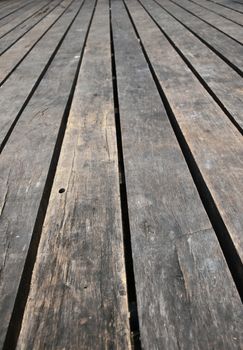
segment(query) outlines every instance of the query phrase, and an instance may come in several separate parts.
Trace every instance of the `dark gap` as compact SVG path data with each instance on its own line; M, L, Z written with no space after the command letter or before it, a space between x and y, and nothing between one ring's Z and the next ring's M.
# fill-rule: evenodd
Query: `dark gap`
M159 6L172 17L181 24L190 32L196 37L205 45L212 51L217 55L226 63L237 73L242 77L243 77L243 73L241 69L240 69L224 56L216 49L210 44L202 38L191 29L174 15L160 4L157 0L152 0Z
M140 0L137 0L159 29L166 38L171 45L183 60L199 81L219 106L222 110L227 116L240 133L243 135L243 131L241 127L228 110L216 95L211 89L204 79L201 76L190 62L184 55L169 36L168 35L162 28L159 24L153 17L141 2Z
M132 252L131 238L128 207L125 172L123 153L122 139L119 108L119 103L117 81L115 57L115 52L113 38L111 4L111 0L109 0L110 10L110 29L111 51L112 81L113 87L114 109L114 113L116 129L117 146L119 167L120 185L120 196L122 220L125 263L127 285L128 301L130 316L131 341L134 350L140 350L141 348L139 324L137 304L137 300L134 270Z
M230 235L221 216L204 179L182 132L165 94L162 88L150 61L129 11L124 0L123 1L137 37L139 40L140 45L159 93L166 110L168 117L180 146L189 169L200 196L202 202L212 225L217 237L226 260L241 299L243 302L243 265L236 249L230 237Z
M30 52L44 36L54 25L68 9L72 4L75 0L72 0L71 2L52 24L48 27L42 35L37 40L32 46L24 55L17 63L12 69L5 77L0 83L0 87L4 84L9 77L17 68L25 58ZM0 56L4 53L7 49L3 51L3 52Z
M212 24L208 22L191 11L185 8L174 1L172 0L168 0L171 2L183 9L185 11L202 21L213 28L220 32L234 41L240 45L243 45L242 43L233 37L217 27Z
M30 4L30 3L34 1L32 0L22 6L16 9L15 9L11 12L10 12L2 17L1 16L0 20L5 18L14 13L15 12L16 12Z
M47 208L52 187L54 179L64 137L69 114L78 77L84 53L87 40L97 4L97 0L96 1L91 16L81 53L68 99L63 115L62 120L54 150L45 185L40 204L28 252L23 272L17 294L6 337L3 347L3 350L14 350L16 347L20 331L26 303L29 293L33 268L35 263L37 252Z
M13 131L13 130L22 114L28 103L35 92L41 81L56 55L68 32L73 23L81 10L85 1L86 0L83 0L83 1L74 17L59 42L55 49L51 55L46 65L35 83L26 99L10 127L0 146L0 154L1 154L7 142Z
M210 0L206 0L212 2L218 5L229 9L236 12L243 14L243 11L237 10L228 6L224 4L221 4L217 2Z
M66 189L62 188L60 189L59 190L60 195L61 194L65 192L65 190Z
M0 35L0 39L2 39L4 37L19 26L21 25L29 19L35 15L39 12L43 10L42 9L50 4L52 0L50 0L50 1L39 9L37 10L26 18L16 25L1 36ZM31 29L33 27L32 25Z
M15 44L25 35L32 29L48 15L56 9L56 7L57 7L65 0L61 0L55 7L48 12L47 12L45 16L43 17L37 22L33 25L24 33L15 40L8 45L10 46L8 46L0 52L0 56L1 56L7 51ZM7 33L0 38L0 39L6 35L7 34L9 33ZM68 5L68 8L70 5L72 4ZM10 32L13 30L9 31Z
M210 9L192 0L187 0L197 5L202 8L206 9L206 10L216 14L217 15L226 19L240 26L241 26L243 25L229 18L224 15L219 13L212 9Z

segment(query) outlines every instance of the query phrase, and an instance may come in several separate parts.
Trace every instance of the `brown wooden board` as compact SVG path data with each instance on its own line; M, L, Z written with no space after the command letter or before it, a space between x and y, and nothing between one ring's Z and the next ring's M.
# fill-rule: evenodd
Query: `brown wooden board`
M219 5L219 4L212 2L207 1L209 0L190 0L205 8L222 16L238 24L243 25L243 18L242 14L225 7Z
M17 349L42 349L45 343L49 348L62 349L130 349L130 339L124 258L119 186L118 163L112 85L109 16L109 1L102 0L98 3L87 42L62 148L53 185L32 279L30 293L26 307ZM59 194L61 188L66 190Z
M229 116L240 130L243 131L243 117L242 113L243 107L243 82L241 77L229 66L181 24L156 3L152 0L140 0L142 4L160 27L185 58L199 76L207 85L220 103L220 105L227 109Z
M197 4L187 0L173 0L174 3L178 4L187 10L198 18L201 19L215 28L219 30L237 41L242 44L243 42L243 30L242 26L238 25L239 24L234 23L223 17L206 9L201 7Z
M64 0L61 4L33 28L13 46L6 52L0 57L0 85L2 81L3 82L21 61L41 38L50 28L60 16L62 16L66 9L74 0Z
M242 339L242 306L219 245L189 172L146 62L126 12L121 1L113 1L111 5L120 116L131 237L142 349L239 349ZM137 2L128 1L129 6L149 39L151 45L166 53L167 47L157 45L156 28L149 25L149 20L143 20L143 10ZM173 62L168 68L167 76L174 71ZM163 65L163 57L157 54L157 60Z
M242 58L243 54L243 48L242 46L214 28L204 22L187 12L177 5L170 1L164 0L155 0L159 3L171 14L172 14L186 26L202 40L208 44L212 50L213 49L230 63L237 70L243 75L243 62Z
M48 189L51 184L53 167L55 163L55 156L53 159L53 153L60 141L61 129L65 124L65 111L76 72L94 6L94 1L87 1L69 31L62 45L24 112L1 155L0 170L0 248L1 264L0 287L0 349L4 343L13 309L18 318L18 303L14 306L20 282L23 288L27 287L24 282L26 277L21 281L24 265L27 270L31 268L27 262L25 266L26 256L30 258L38 238L38 229L45 211ZM8 341L13 339L16 334L8 333ZM26 290L19 289L20 297ZM16 323L12 322L13 327L17 327ZM23 302L21 297L19 303Z
M35 88L41 78L42 73L48 66L51 62L52 57L57 49L64 35L83 3L77 0L72 3L67 12L64 13L46 34L35 46L8 79L1 88L0 101L0 149L1 151L11 130L18 119L28 100Z
M152 65L174 114L181 131L186 141L194 159L211 194L241 260L239 268L242 274L243 246L243 237L241 233L243 229L243 218L242 214L243 200L243 189L242 185L243 167L242 159L243 149L242 136L199 82L158 29L145 11L139 5L135 0L128 4L133 17ZM148 39L152 32L154 41Z

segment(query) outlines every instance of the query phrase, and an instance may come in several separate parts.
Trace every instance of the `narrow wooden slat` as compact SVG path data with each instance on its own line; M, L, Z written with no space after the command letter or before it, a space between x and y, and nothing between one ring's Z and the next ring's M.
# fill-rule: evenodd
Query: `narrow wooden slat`
M31 3L32 3L32 5L34 0L27 1L23 0L20 1L18 0L13 3L9 4L8 5L8 6L3 9L0 14L0 25L2 25L10 21L18 16L18 12L27 6Z
M58 46L60 41L71 22L76 15L81 3L77 0L71 4L68 10L53 26L31 51L15 71L11 75L4 85L1 87L0 102L0 149L1 149L4 141L10 129L21 111L33 89L42 72L49 63L49 61Z
M180 128L186 140L191 152L210 191L213 199L218 209L241 260L239 268L242 272L243 250L243 237L241 233L243 229L243 218L242 214L243 202L243 188L242 184L243 168L242 158L243 150L242 136L195 77L186 65L161 33L147 14L134 0L129 5L131 12L152 65L157 75L166 96L170 104ZM148 39L152 32L153 41Z
M71 3L74 0L64 0L61 5L60 5L53 11L48 15L37 25L33 28L13 46L6 52L0 57L0 82L4 81L9 74L22 59L24 58L37 42L48 30L60 16L62 16L66 9Z
M60 4L64 1L62 0L54 0L49 4L32 18L31 18L5 35L5 36L0 39L0 55L1 55L5 52L21 38L44 18L50 13Z
M36 16L38 12L42 12L45 8L45 7L49 5L53 1L47 0L42 1L38 2L35 6L31 6L28 10L23 9L22 14L18 16L18 17L2 26L1 25L0 32L0 39L8 33L18 27L25 24L28 20L32 19L32 22L35 18L35 14Z
M241 302L230 275L215 234L203 207L172 129L145 59L121 1L113 1L111 6L117 76L121 128L131 236L141 339L143 349L238 349L241 340L242 318ZM155 31L142 17L142 9L137 2L127 1L137 15L140 24L150 39L150 45L157 47ZM172 62L166 69L173 74L174 67ZM158 55L157 60L163 64L163 57ZM161 51L166 51L166 47L160 46Z
M24 267L27 254L31 257L30 242L34 242L31 248L35 249L35 243L38 238L38 225L45 210L45 195L42 199L44 187L46 192L51 181L50 172L55 163L52 157L59 133L59 129L63 126L64 113L78 64L94 5L94 1L87 1L72 26L57 54L24 112L7 145L1 155L0 170L0 248L1 264L0 287L0 322L1 326L0 339L0 348L4 343L20 282ZM15 308L18 316L18 303ZM10 340L16 334L10 334ZM26 269L31 268L27 263ZM18 301L22 302L22 298Z
M17 349L42 349L43 344L48 344L48 348L73 349L130 349L128 313L120 202L118 164L112 86L109 17L109 1L101 0L97 6L87 43L68 122L51 194L31 284L31 289L25 312ZM65 189L65 193L58 193L61 188ZM68 328L68 332L62 331Z
M169 1L165 0L155 0L159 3L185 25L204 41L209 44L211 48L215 49L221 55L226 58L229 63L233 64L236 70L238 68L241 74L243 75L243 62L241 57L243 56L243 47L239 44L233 41L233 40L204 22L190 14L175 4Z
M207 1L209 0L194 0L192 1L204 7L213 12L215 12L221 15L222 16L227 18L232 21L241 25L243 25L243 18L242 14L239 13L228 8L220 6L219 4L212 2Z
M237 2L230 0L212 0L213 3L214 2L224 7L230 8L231 9L240 13L243 13L243 9L242 5ZM211 0L209 0L210 1L211 3Z
M243 107L243 83L242 78L213 52L181 24L177 21L152 0L140 0L147 10L176 46L186 58L200 76L216 96L223 106L227 109L231 116L236 122L243 131L243 117L242 113Z
M198 5L187 0L174 0L172 1L178 4L198 17L219 30L228 35L232 38L237 40L238 42L243 43L243 29L240 25L233 23L225 18L223 18L217 14L213 13L206 9L199 6Z

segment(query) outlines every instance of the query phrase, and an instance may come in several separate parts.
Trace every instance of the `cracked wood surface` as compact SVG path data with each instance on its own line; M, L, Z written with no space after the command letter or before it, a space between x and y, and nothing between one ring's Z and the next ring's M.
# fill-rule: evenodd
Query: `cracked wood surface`
M1 155L0 170L0 198L6 198L5 201L1 200L2 208L2 214L0 218L0 253L1 259L0 290L0 322L1 326L0 339L0 347L2 347L5 338L24 266L26 257L30 246L30 242L34 239L33 232L47 177L63 116L77 67L94 4L94 1L87 1L74 22L56 56L28 105L22 115L4 150ZM8 195L6 196L6 186L8 182Z
M119 186L118 163L112 87L109 17L109 4L107 0L100 0L97 6L88 39L73 101L49 203L32 280L32 285L24 316L17 349L41 349L45 344L48 348L73 349L130 349L130 341L124 258ZM66 190L62 193L58 193L61 188ZM63 333L66 328L70 331Z
M238 349L242 341L243 312L241 302L231 277L215 234L203 207L172 129L146 62L122 2L112 1L112 17L122 137L133 257L138 305L139 321L142 346L145 349ZM155 45L155 31L143 17L143 10L136 1L126 1L135 19L140 18L139 22L150 38L151 46L160 47L162 51L169 51L166 45ZM157 56L157 61L164 63L163 57Z

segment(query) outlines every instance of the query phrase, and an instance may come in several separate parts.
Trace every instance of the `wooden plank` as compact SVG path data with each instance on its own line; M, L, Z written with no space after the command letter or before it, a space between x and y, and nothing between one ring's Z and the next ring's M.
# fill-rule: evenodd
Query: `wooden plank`
M236 122L236 126L243 131L243 118L242 114L243 106L243 85L242 78L230 67L205 45L189 31L179 22L165 11L158 4L151 0L140 0L141 3L156 21L160 27L168 36L176 47L193 67L199 75L215 95L221 103L227 110L231 119Z
M50 13L60 4L64 1L62 0L52 0L50 5L48 4L42 9L37 13L35 14L34 18L30 18L25 22L19 26L18 26L11 31L7 33L0 40L0 55L1 55L6 51L13 45L21 38L44 18Z
M241 214L243 205L243 188L242 184L243 168L241 158L243 151L242 136L195 77L187 66L172 47L144 10L133 1L129 7L152 65L157 75L166 96L173 111L178 124L182 132L197 165L217 207L240 258L239 270L242 271L243 248L243 237L241 233L243 228L243 218ZM148 39L152 32L153 37L153 41Z
M206 9L201 7L194 3L187 0L173 0L173 2L180 5L184 9L185 9L198 18L201 19L211 26L219 30L223 33L229 36L234 39L238 42L242 44L243 42L243 27L235 23L233 23L227 19L220 16L214 13L213 13Z
M20 13L19 11L18 17L1 26L1 21L0 24L0 38L7 33L12 30L17 26L18 26L27 21L30 17L34 16L37 12L42 10L49 2L50 4L50 0L43 0L35 4L35 6L34 7L31 3L26 10L26 8L24 8Z
M17 316L21 309L22 299L14 306L25 263L26 256L30 257L38 235L38 226L45 211L46 196L42 197L45 188L45 194L51 182L51 172L56 160L52 158L60 128L63 126L65 115L64 113L74 79L94 5L94 1L87 1L73 24L57 54L24 112L1 155L0 172L0 201L1 205L0 228L0 251L1 261L0 290L0 348L2 348L9 325L13 307ZM14 341L15 333L10 331L8 341ZM18 319L12 323L13 328L18 326ZM21 288L20 293L24 294L25 290ZM23 283L22 288L28 287ZM6 348L12 348L5 344Z
M23 1L18 1L18 0L10 4L1 11L0 18L0 23L1 25L6 23L9 21L10 21L17 16L18 16L18 12L23 8L27 6L31 3L33 3L34 0L27 1L21 0Z
M141 340L143 349L238 349L242 335L242 306L221 251L216 237L203 207L172 129L149 69L122 3L114 0L111 5L120 113L123 149L133 258L137 296ZM151 46L156 43L156 28L151 28L141 15L142 9L137 2L129 1L129 8L134 9L140 24L150 39ZM163 58L157 55L157 60L163 64ZM167 70L173 72L173 64ZM164 52L164 45L158 47Z
M13 46L6 52L0 57L0 84L4 83L3 82L21 61L31 50L34 46L41 38L50 28L54 24L56 20L63 15L67 7L71 4L73 0L64 0L61 5L60 5L53 11L48 15L38 24L33 28Z
M75 0L68 9L68 12L58 19L58 20L47 33L38 43L11 75L1 88L0 101L0 150L2 149L6 138L21 114L21 112L24 108L40 79L43 71L47 68L57 49L60 41L77 13L78 10L82 4L77 0Z
M197 36L202 40L207 43L210 47L212 49L223 58L230 64L243 76L243 63L241 58L243 54L243 49L242 45L238 44L230 38L204 22L190 14L171 1L163 0L155 0L165 9L179 20Z
M50 348L73 349L130 349L130 340L124 259L119 187L118 161L116 140L111 68L109 13L109 2L105 0L98 1L79 76L51 194L31 284L31 289L26 307L17 349L41 349L44 343ZM65 193L59 194L60 188L65 188ZM69 332L62 332L66 328Z
M243 10L242 5L237 2L233 1L229 0L231 1L225 0L212 0L213 3L214 2L220 5L221 6L228 8L240 13L243 13ZM211 0L209 0L210 1L211 3Z
M204 7L213 12L215 12L220 15L238 24L243 25L243 18L242 14L239 13L228 8L219 5L219 4L212 2L207 1L209 0L191 0L191 1L196 3L201 6Z

